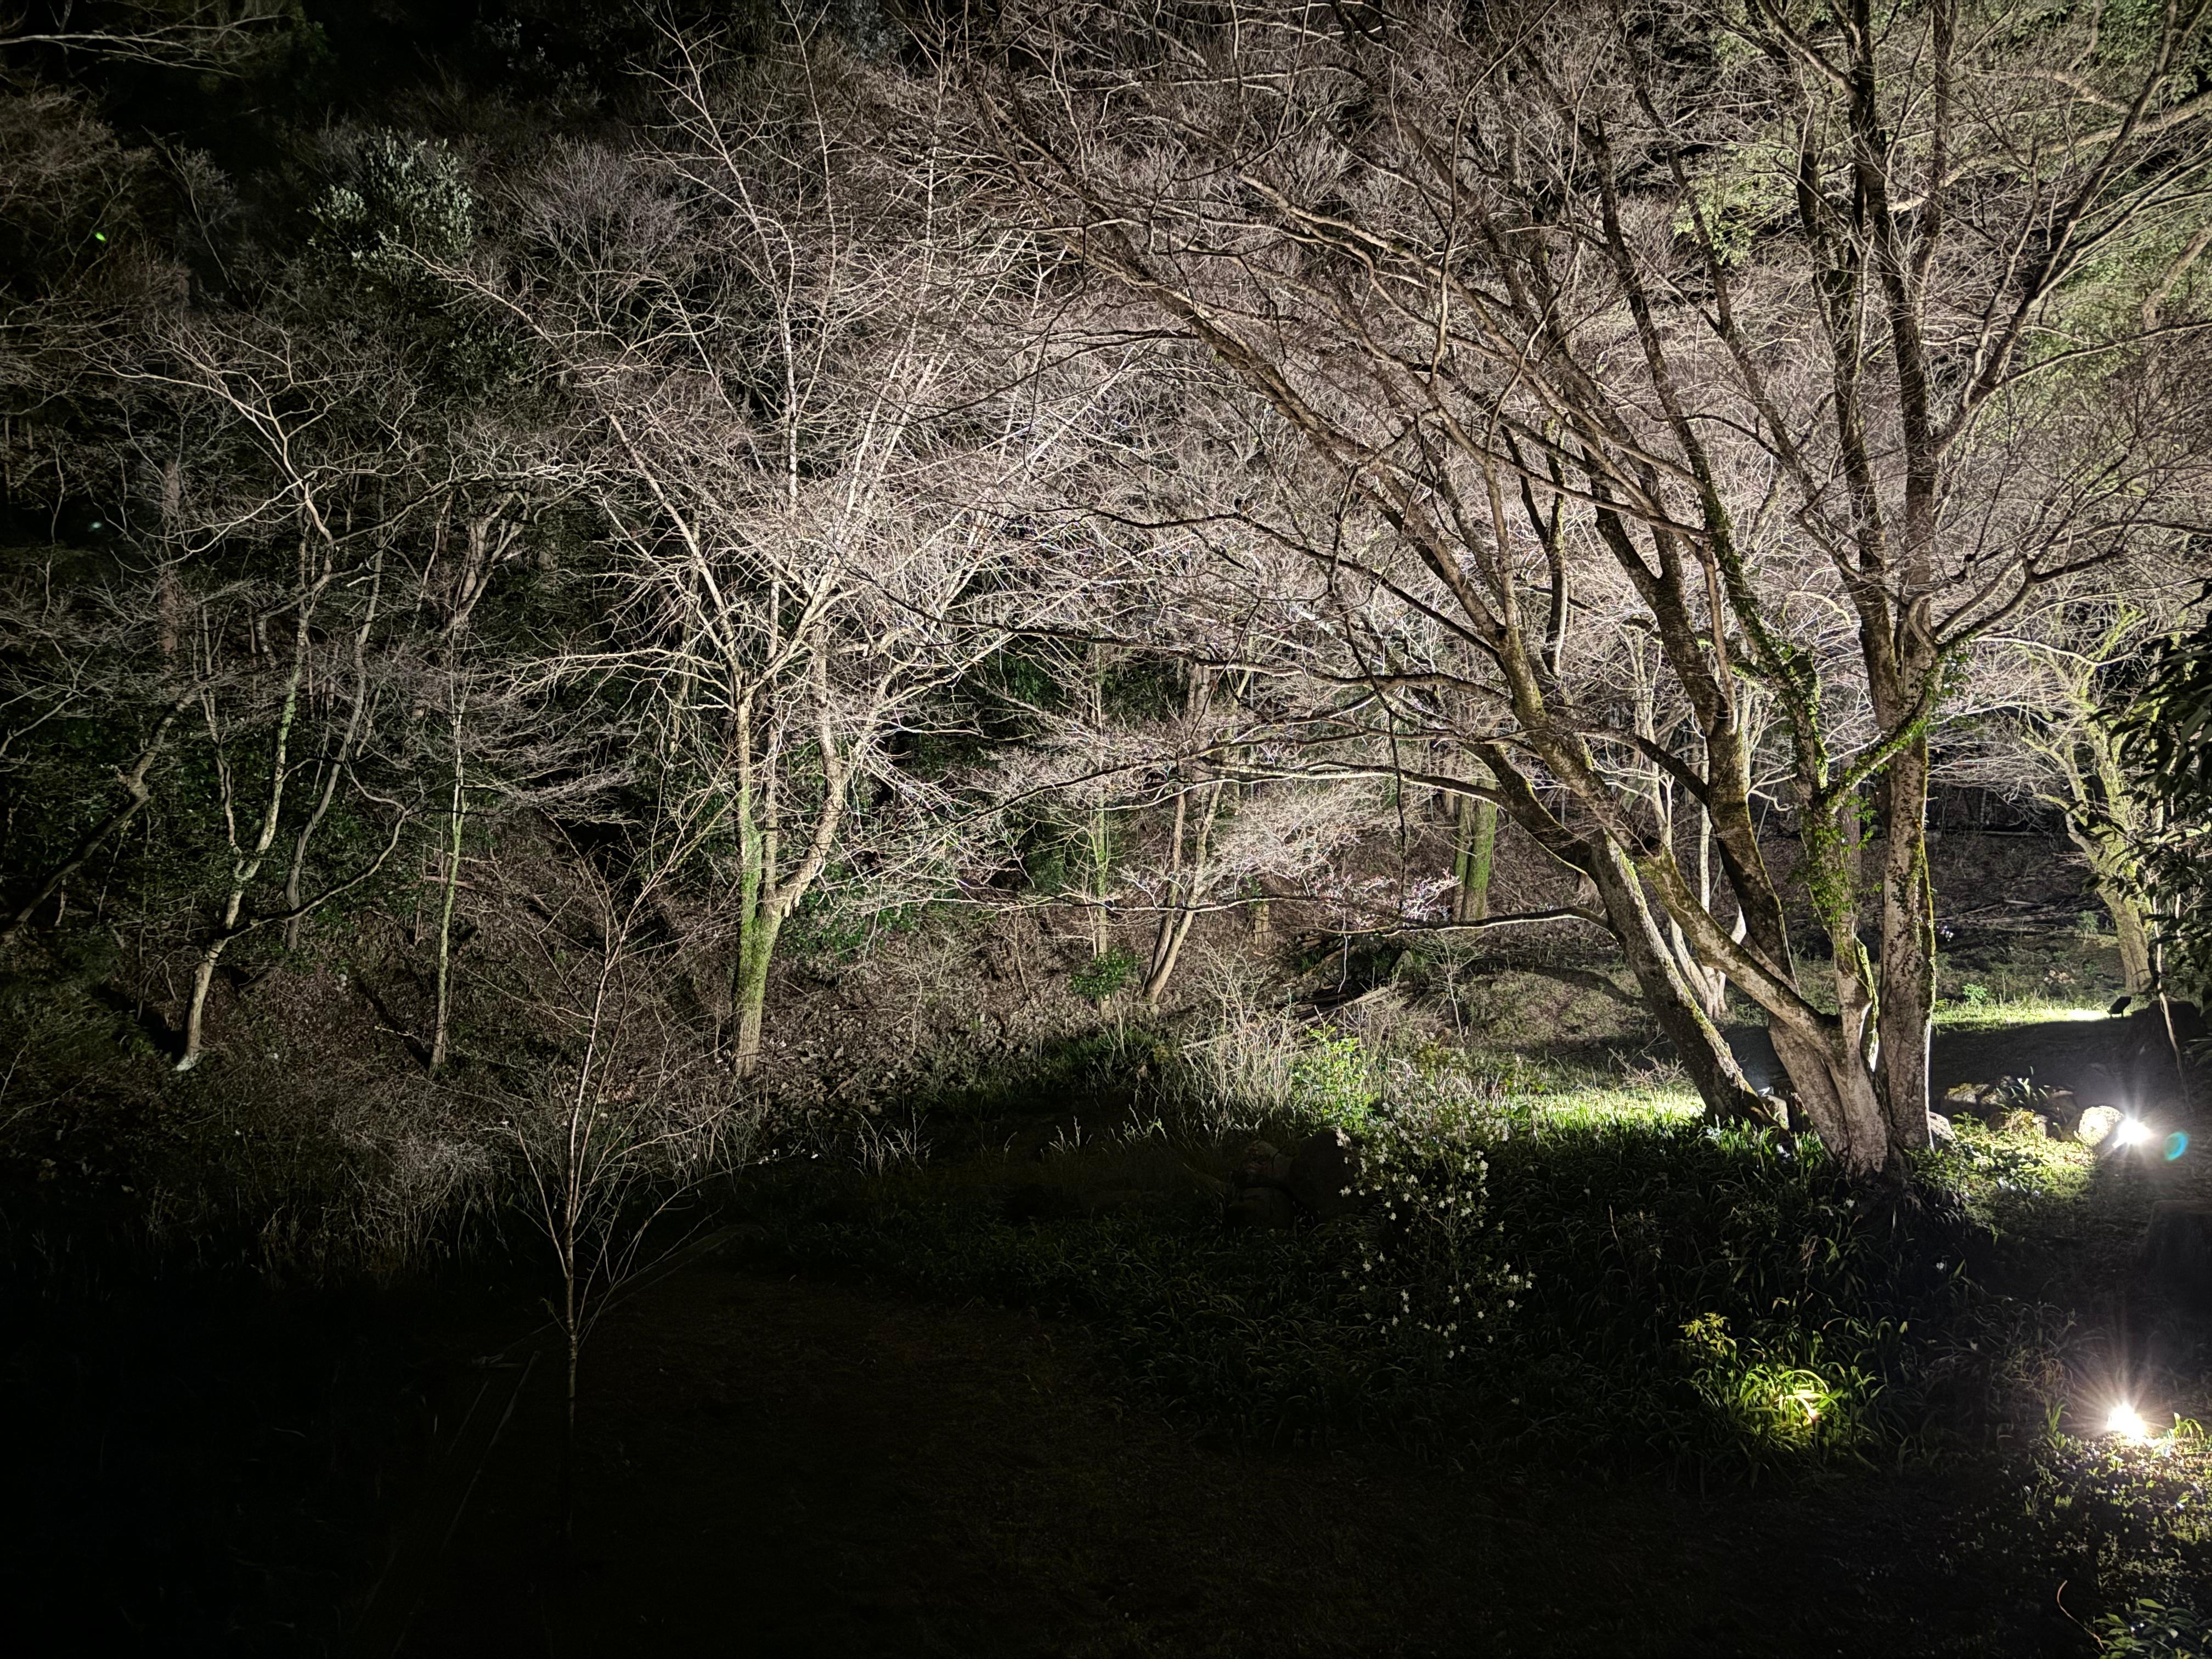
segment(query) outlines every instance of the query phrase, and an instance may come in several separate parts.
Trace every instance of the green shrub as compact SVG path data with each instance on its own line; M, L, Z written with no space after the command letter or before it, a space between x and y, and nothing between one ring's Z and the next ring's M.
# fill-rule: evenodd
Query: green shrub
M1312 1039L1300 1045L1291 1062L1288 1114L1301 1127L1358 1128L1364 1124L1378 1096L1372 1079L1372 1059L1358 1036L1347 1035Z
M1094 957L1070 975L1070 988L1079 996L1094 1002L1104 1002L1124 988L1135 974L1139 963L1135 955L1126 948L1117 945Z
M2149 1597L2140 1597L2124 1610L2109 1611L2099 1618L2092 1628L2105 1659L2204 1659L2212 1655L2212 1626L2192 1608L2171 1605Z
M1966 1216L1948 1188L1930 1180L1915 1198L1875 1204L1812 1144L1661 1117L1554 1124L1461 1078L1371 1101L1359 1126L1365 1206L1352 1217L1282 1234L1233 1234L1208 1200L1133 1215L1015 1223L975 1196L950 1200L922 1182L853 1218L793 1224L787 1240L794 1255L884 1270L952 1297L981 1296L1079 1316L1099 1332L1138 1391L1211 1427L1258 1439L1358 1431L1413 1439L1522 1438L1590 1453L1731 1462L1751 1469L1871 1455L1927 1441L1938 1411L1984 1376L1960 1328L1977 1316L1960 1265ZM1346 1084L1350 1048L1332 1045L1324 1079Z
M1942 1333L1968 1293L1960 1267L1965 1214L1950 1194L1931 1186L1910 1200L1877 1206L1814 1146L1766 1133L1652 1118L1554 1127L1533 1124L1493 1147L1488 1165L1491 1210L1531 1280L1510 1356L1533 1433L1662 1455L1731 1451L1755 1468L1806 1454L1858 1455L1925 1431L1936 1390L1957 1362Z

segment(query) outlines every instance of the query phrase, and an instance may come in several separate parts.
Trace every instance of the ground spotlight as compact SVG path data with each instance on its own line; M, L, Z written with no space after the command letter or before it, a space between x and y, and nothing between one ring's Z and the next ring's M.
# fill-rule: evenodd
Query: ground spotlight
M2122 1147L2141 1145L2151 1139L2152 1130L2139 1119L2130 1117L2123 1120L2114 1132L2114 1143Z
M2123 1403L2113 1407L2107 1419L2106 1432L2131 1441L2144 1441L2149 1438L2148 1425L2132 1405Z

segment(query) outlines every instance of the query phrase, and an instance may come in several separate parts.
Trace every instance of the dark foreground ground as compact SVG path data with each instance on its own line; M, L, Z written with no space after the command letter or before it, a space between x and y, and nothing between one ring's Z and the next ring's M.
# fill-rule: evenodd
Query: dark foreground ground
M523 1419L424 1595L405 1652L422 1655L667 1653L1029 1655L2024 1653L2076 1650L2069 1626L2005 1586L1946 1569L1942 1547L1969 1523L1947 1510L1943 1490L1876 1478L1796 1494L1674 1490L1658 1480L1428 1468L1383 1453L1224 1452L1193 1449L1161 1421L1117 1413L1064 1334L1022 1316L914 1308L861 1287L797 1280L716 1262L649 1292L605 1332L596 1380L600 1423L579 1485L574 1564L563 1565L530 1541L552 1502L550 1392Z
M0 1654L448 1655L1191 1656L1209 1655L2089 1656L2097 1645L2069 1614L2061 1571L2014 1534L2022 1492L2002 1455L1784 1484L1560 1464L1427 1465L1384 1448L1228 1449L1194 1443L1169 1420L1120 1405L1077 1328L779 1263L740 1232L647 1285L609 1314L586 1352L571 1540L561 1543L562 1375L526 1274L410 1291L281 1295L241 1279L185 1273L7 1313L0 1408L11 1442L0 1531ZM2207 1184L2197 1159L2099 1174L2093 1200L2009 1261L2012 1285L2128 1346L2123 1281L2150 1199Z
M8 1392L27 1483L9 1505L9 1653L392 1653L489 1659L506 1655L2027 1655L2091 1650L2033 1568L1977 1545L2002 1498L1977 1479L1862 1475L1784 1491L1574 1470L1428 1468L1384 1450L1231 1452L1193 1446L1161 1419L1116 1408L1072 1330L994 1310L930 1307L873 1287L781 1272L737 1247L702 1257L611 1313L588 1356L573 1544L559 1548L558 1355L543 1357L495 1443L478 1457L520 1372L473 1363L520 1322L490 1302L276 1305L211 1297L167 1328L151 1308L130 1339L54 1332L14 1359Z

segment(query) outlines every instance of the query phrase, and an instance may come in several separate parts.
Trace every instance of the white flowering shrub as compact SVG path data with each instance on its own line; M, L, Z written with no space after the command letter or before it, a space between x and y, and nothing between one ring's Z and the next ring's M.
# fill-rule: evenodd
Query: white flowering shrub
M1344 1269L1364 1319L1428 1370L1458 1369L1480 1348L1493 1344L1531 1281L1506 1261L1501 1224L1488 1217L1486 1144L1498 1127L1472 1093L1437 1091L1375 1109L1358 1138L1357 1267Z

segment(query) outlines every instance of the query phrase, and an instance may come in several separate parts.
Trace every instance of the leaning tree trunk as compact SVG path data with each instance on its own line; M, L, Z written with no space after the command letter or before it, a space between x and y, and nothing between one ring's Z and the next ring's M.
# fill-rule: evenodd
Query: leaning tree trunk
M2068 835L2090 864L2097 897L2112 921L2124 985L2130 995L2146 996L2153 990L2154 974L2149 932L2143 908L2127 875L2128 866L2122 831L2116 827L2083 826L2069 811Z
M1697 1003L1648 902L1636 868L1620 848L1602 836L1577 836L1541 802L1500 746L1492 744L1480 750L1504 810L1555 861L1589 878L1598 889L1607 927L1620 945L1648 1009L1675 1050L1713 1121L1772 1123L1776 1118L1771 1104L1750 1086L1728 1044Z
M1595 837L1589 843L1587 872L1595 883L1612 928L1654 1018L1671 1043L1705 1106L1707 1117L1715 1122L1773 1124L1775 1109L1747 1080L1731 1049L1683 976L1631 863L1612 842Z
M2150 994L2155 978L2149 932L2139 904L2126 890L2109 883L2100 883L2096 890L2112 919L2125 987L2133 997Z

